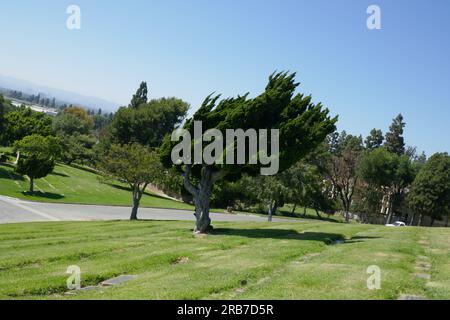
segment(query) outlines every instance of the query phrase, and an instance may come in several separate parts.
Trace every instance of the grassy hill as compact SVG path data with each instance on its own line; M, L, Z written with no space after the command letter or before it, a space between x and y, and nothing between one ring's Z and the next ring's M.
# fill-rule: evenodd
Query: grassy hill
M17 198L33 201L86 204L109 205L119 205L130 206L132 202L132 197L128 187L118 182L110 183L102 182L97 174L70 166L58 164L53 173L44 178L35 180L35 189L36 193L32 195L27 194L29 181L25 178L15 173L13 169L12 165L0 164L0 195L4 195ZM147 193L142 198L141 205L145 207L169 208L180 209L190 209L193 207L181 202L175 201Z
M301 223L216 223L213 234L195 239L190 230L192 223L152 221L124 222L106 222L67 222L0 225L0 298L9 299L194 299L397 299L403 294L419 296L430 299L447 299L450 295L449 242L450 230L441 228L390 228L379 226L306 221ZM82 286L96 286L105 279L124 274L137 275L137 279L112 287L97 287L92 290L80 291L67 295L66 280L69 275L65 272L70 264L81 267ZM367 289L367 267L376 264L381 270L381 290ZM423 271L420 263L428 265L429 270ZM337 244L332 242L346 238L345 243ZM422 278L419 274L429 274L430 279Z

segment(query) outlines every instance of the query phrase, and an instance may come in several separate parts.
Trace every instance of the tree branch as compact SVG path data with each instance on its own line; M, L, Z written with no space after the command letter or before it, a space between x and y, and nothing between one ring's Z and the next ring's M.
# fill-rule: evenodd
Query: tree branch
M198 197L199 190L193 185L192 184L189 178L190 176L191 169L192 165L186 165L186 169L184 173L183 174L183 179L184 185L188 192L190 192L194 197Z

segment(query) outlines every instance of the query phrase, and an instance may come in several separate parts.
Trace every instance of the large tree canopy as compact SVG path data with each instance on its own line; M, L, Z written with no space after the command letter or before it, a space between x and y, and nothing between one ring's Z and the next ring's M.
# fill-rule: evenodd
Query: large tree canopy
M439 219L450 214L450 156L446 153L437 153L432 156L419 172L411 187L410 193L408 195L408 202L412 209L422 215L429 215L433 224L435 219Z
M384 147L382 147L367 153L362 158L359 169L359 173L365 182L382 190L384 194L388 197L390 205L388 209L388 214L385 222L389 224L392 217L394 201L404 193L406 187L408 187L413 181L417 172L416 171L415 167L407 155L400 155L390 152Z
M334 131L337 118L330 118L328 109L324 109L320 103L312 104L311 97L300 94L293 95L298 85L295 81L295 74L281 73L274 73L269 77L269 81L263 93L252 99L245 95L219 101L219 96L208 96L193 117L186 122L184 127L194 137L194 121L202 121L203 134L210 129L219 129L224 135L227 129L241 129L245 131L249 129L279 129L279 154L273 156L278 158L280 171L285 170L305 156L320 144L328 134ZM184 166L184 181L186 189L193 194L196 207L196 232L200 233L208 231L210 225L209 210L209 201L213 184L220 178L235 179L246 173L253 175L259 174L260 168L266 166L262 164L249 164L247 160L253 155L247 154L246 163L237 165L229 164L216 164L208 165L200 163ZM166 139L162 147L162 160L165 165L169 166L173 165L171 157L172 150L176 143ZM233 142L231 146L222 145L227 151L220 155L223 160L229 152L236 150L237 146Z
M9 112L5 116L6 125L5 134L6 142L10 144L22 139L27 136L34 134L37 134L43 136L48 136L52 134L52 121L51 117L39 112L36 112L27 107L23 106L14 111Z
M115 115L110 126L110 135L112 143L121 144L137 143L152 147L159 147L165 135L172 132L175 126L179 125L184 119L189 108L189 104L177 98L162 98L149 101L148 103L141 104L137 107L123 107L118 110Z

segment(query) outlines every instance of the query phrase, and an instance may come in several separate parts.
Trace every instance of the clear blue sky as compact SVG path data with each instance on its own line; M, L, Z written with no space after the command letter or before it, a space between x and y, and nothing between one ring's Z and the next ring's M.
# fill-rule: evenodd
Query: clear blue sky
M295 70L302 85L298 90L312 95L315 102L320 101L335 114L340 114L339 129L366 136L373 126L386 131L392 119L399 113L403 114L407 123L405 135L407 144L414 145L430 154L439 151L450 151L450 0L418 1L350 0L334 1L200 0L160 1L52 0L16 0L0 2L0 35L2 43L0 51L0 74L12 76L45 85L103 98L123 104L127 103L141 80L149 81L151 97L177 96L191 103L194 110L204 97L214 91L230 96L245 93L257 94L263 90L269 74L275 70ZM69 4L79 4L82 15L81 31L66 30L66 9ZM368 30L366 26L367 8L371 4L380 5L382 15L382 30Z

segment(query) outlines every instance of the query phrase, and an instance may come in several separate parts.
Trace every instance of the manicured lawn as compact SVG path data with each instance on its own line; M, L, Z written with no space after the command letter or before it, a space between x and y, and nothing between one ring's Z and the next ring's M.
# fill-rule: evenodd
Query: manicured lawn
M396 299L402 294L413 294L433 299L450 297L449 267L450 229L389 228L378 226L307 221L295 223L214 223L214 233L197 239L191 233L192 222L128 221L112 222L68 222L0 225L0 298L63 299L260 299ZM136 279L114 287L103 287L66 296L66 268L71 265L78 265L81 269L82 286L96 285L103 280L122 274L138 275ZM366 270L371 264L381 267L381 290L369 290L366 285L367 277ZM418 256L431 262L430 280L414 277ZM347 239L346 243L331 245L333 240Z
M14 172L12 166L2 164L0 167L0 195L4 195L27 200L45 202L71 203L105 205L119 205L130 206L132 202L131 193L126 185L119 183L107 183L100 180L98 175L88 171L69 166L58 164L53 173L44 178L35 180L35 189L36 193L33 196L26 193L29 183L27 179L19 175ZM141 200L141 205L145 207L169 208L180 209L192 209L190 205L146 193Z

